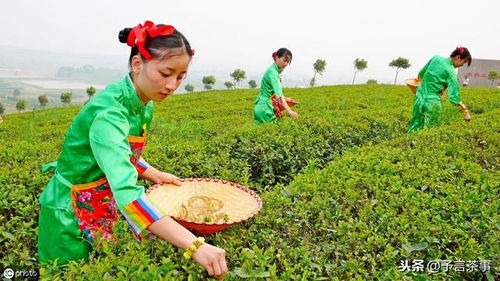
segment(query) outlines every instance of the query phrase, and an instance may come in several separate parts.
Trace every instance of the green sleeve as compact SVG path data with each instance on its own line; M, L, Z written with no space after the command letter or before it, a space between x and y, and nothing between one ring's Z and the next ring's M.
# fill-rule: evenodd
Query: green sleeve
M282 87L282 86L279 79L279 74L275 73L271 73L271 74L269 77L272 88L277 97L280 98L283 96Z
M418 75L418 77L423 78L423 76L427 70L427 69L431 62L434 58L434 57L430 59L419 72Z
M448 99L451 103L455 105L461 102L461 100L459 90L458 80L454 72L453 74L451 74L447 80L448 90Z
M128 137L130 127L126 115L117 109L110 109L102 112L97 115L92 124L89 133L90 147L98 165L105 175L109 183L118 207L121 210L129 203L144 195L143 187L136 185L138 177L137 170L130 161L131 153Z

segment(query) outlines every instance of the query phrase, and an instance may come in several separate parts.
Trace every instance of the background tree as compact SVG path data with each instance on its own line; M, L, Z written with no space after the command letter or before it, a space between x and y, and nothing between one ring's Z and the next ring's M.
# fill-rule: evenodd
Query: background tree
M0 115L4 114L5 110L5 108L3 104L1 102L0 105Z
M250 88L254 89L255 88L257 87L257 84L255 80L250 80L248 83Z
M21 89L16 88L16 89L13 90L13 95L15 96L19 96L21 93Z
M96 89L92 86L90 86L90 87L86 89L86 92L89 98L89 100L95 95L96 91Z
M488 75L488 79L492 81L492 84L490 85L494 85L495 80L500 78L497 70L490 70Z
M38 100L40 104L40 106L44 107L45 106L47 105L48 101L48 97L45 95L40 95L39 97L38 95Z
M323 75L324 72L326 68L326 62L325 60L317 59L315 63L313 65L314 75L310 82L311 87L314 87L316 84L316 75L318 74Z
M355 80L357 73L362 71L367 68L367 61L363 59L357 58L354 62L354 75L352 83L354 85Z
M377 80L373 79L368 79L370 80L367 80L366 84L378 84Z
M394 68L396 70L396 74L394 82L395 85L397 83L397 79L399 71L409 68L411 65L409 62L409 60L407 58L399 57L398 58L391 61L389 65L389 66Z
M27 104L26 100L19 100L16 104L16 108L18 111L22 111L26 109Z
M190 84L186 84L185 86L185 90L188 92L193 92L194 90L194 85Z
M60 98L62 103L65 103L70 104L71 102L72 96L72 92L62 92Z
M310 82L311 83L309 83L311 87L314 87L316 84L316 79L317 78L313 77Z
M202 82L204 85L205 90L213 89L212 88L212 86L216 83L216 79L215 76L211 75L213 76L206 76L202 78Z
M231 73L230 74L234 81L234 88L236 88L238 84L241 80L246 79L246 73L245 71L240 69L236 69Z
M234 87L234 84L232 82L228 81L227 81L223 84L229 89L230 89Z
M57 77L62 77L67 78L72 77L75 72L75 68L73 67L65 67L63 66L58 69L55 75Z

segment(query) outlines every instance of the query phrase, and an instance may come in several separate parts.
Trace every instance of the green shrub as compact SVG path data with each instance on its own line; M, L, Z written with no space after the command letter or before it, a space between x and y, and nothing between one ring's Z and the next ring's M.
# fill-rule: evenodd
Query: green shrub
M253 279L290 280L480 280L486 277L479 272L460 274L455 272L420 275L398 271L398 262L405 259L492 260L492 272L498 272L499 203L498 198L499 164L498 117L500 104L498 90L465 89L462 95L473 115L470 123L463 122L461 114L446 102L443 106L443 123L441 127L406 137L407 124L411 113L412 95L406 87L381 85L319 87L311 89L287 89L286 94L301 102L294 108L302 115L298 120L284 119L277 124L253 125L252 109L255 92L251 90L226 90L175 96L156 106L153 124L144 156L154 166L182 177L212 177L235 181L257 190L263 199L263 210L253 220L208 237L207 241L226 249L230 270L227 280ZM57 159L67 129L79 107L69 107L11 115L0 127L0 156L3 161L0 170L0 257L1 266L27 270L38 266L36 244L39 205L37 199L50 176L39 174L40 165ZM181 251L161 240L138 244L132 238L125 222L120 220L115 231L119 243L104 243L86 263L72 262L63 269L46 265L41 271L47 280L201 280L206 276L202 268L182 259Z

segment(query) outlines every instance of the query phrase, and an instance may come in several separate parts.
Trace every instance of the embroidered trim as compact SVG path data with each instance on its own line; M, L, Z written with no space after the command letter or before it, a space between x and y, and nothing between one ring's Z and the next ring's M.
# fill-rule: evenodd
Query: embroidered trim
M129 224L135 237L140 241L147 236L151 237L151 234L146 228L154 222L166 215L163 211L147 198L145 194L143 196L130 203L123 208L121 212Z

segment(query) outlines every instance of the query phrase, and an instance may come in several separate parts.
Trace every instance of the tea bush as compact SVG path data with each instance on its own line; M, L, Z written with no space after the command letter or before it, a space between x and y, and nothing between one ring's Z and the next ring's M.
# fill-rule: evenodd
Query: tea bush
M412 96L408 90L399 86L377 85L358 85L285 90L285 94L298 100L297 110L301 116L298 120L284 119L278 123L255 126L252 122L252 103L257 90L213 91L174 96L155 107L155 116L144 157L154 166L182 177L212 177L235 181L258 191L263 199L263 211L250 221L209 237L209 242L226 249L230 271L226 279L315 280L480 280L495 277L481 272L461 273L452 271L430 274L398 271L399 261L407 259L442 260L492 260L492 272L498 272L498 239L500 227L498 212L499 121L500 91L491 89L464 89L463 98L471 110L473 121L465 124L456 109L444 102L441 127L406 136L407 125L411 114ZM39 267L36 248L38 209L37 199L50 176L39 173L40 165L57 159L66 130L79 108L72 107L6 115L0 127L0 154L3 164L0 168L0 260L3 267L22 269ZM126 222L120 221L116 228L117 244L102 242L88 263L72 262L63 268L52 265L41 268L46 280L197 280L206 278L204 271L194 263L183 260L179 250L160 240L139 244L132 240Z

